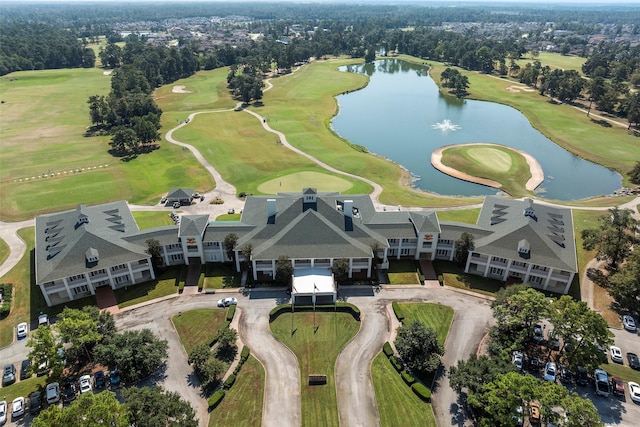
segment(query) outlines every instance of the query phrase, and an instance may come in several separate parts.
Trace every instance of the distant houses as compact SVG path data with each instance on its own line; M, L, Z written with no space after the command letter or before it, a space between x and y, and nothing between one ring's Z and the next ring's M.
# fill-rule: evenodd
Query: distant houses
M89 207L82 205L73 210L36 217L36 281L48 305L60 304L95 293L96 287L107 286L116 289L155 279L155 275L147 249L147 240L156 239L162 247L162 258L165 265L187 265L193 262L235 262L235 270L240 271L242 263L249 262L254 281L269 281L275 279L277 259L285 257L291 261L295 279L324 272L329 275L335 260L346 260L349 279L372 277L375 267L388 268L391 259L454 260L455 242L464 231L474 235L474 247L467 257L465 272L505 281L509 279L526 282L537 288L566 294L577 270L577 264L571 210L538 204L528 199L524 201L486 197L477 225L438 221L434 211L376 211L369 195L343 195L339 193L317 193L315 189L305 189L300 193L281 193L275 196L248 196L239 222L211 221L208 215L183 215L179 225L166 226L148 230L139 230L126 204L118 202ZM225 238L232 233L238 236L232 259L224 245ZM184 196L192 197L190 189L172 195L179 201ZM242 248L251 247L250 259L244 260Z

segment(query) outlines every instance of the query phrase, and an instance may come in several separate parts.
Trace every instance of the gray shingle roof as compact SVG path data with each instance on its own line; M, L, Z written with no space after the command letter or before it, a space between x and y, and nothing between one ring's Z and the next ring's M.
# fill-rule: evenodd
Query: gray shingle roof
M202 236L208 224L209 220L209 215L182 215L181 222L179 228L179 237L190 236Z
M123 239L127 234L139 231L134 219L125 202L121 201L92 207L81 205L73 210L36 217L36 282L41 283L90 271L99 268L112 266L149 257L142 248ZM98 262L88 265L86 256L88 252L100 254Z
M194 192L194 189L188 188L180 188L176 189L172 189L168 192L167 197L168 200L178 200L191 198Z

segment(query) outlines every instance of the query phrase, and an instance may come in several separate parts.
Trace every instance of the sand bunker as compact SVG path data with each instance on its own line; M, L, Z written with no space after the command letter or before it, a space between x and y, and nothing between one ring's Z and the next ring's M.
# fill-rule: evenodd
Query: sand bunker
M191 91L187 90L185 90L186 85L175 85L174 87L173 85L172 92L175 93L191 93Z
M482 143L471 143L469 144L460 144L441 147L435 150L431 156L431 163L436 169L444 173L457 178L468 181L495 188L502 188L501 184L495 181L470 175L466 173L442 164L442 154L444 150L453 146L462 146L466 145L473 146L499 146L498 144ZM544 175L541 166L534 157L527 153L511 147L505 147L522 155L525 159L530 169L531 177L527 182L525 186L528 191L534 191L544 180Z
M106 76L110 76L112 74L113 70L106 70L108 71L103 71L103 75Z
M512 86L507 87L506 90L511 93L528 92L535 92L535 89L525 86L512 85Z

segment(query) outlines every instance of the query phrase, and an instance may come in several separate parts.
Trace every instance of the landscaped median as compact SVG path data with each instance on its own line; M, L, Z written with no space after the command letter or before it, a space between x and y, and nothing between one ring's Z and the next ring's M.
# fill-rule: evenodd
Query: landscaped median
M295 353L299 364L301 375L301 392L302 418L305 426L338 426L339 422L334 369L337 357L344 347L356 334L360 327L360 311L353 304L339 303L335 305L316 306L315 311L312 306L295 306L293 312L290 304L280 305L270 312L270 326L274 336ZM309 385L309 377L313 375L326 375L326 385Z

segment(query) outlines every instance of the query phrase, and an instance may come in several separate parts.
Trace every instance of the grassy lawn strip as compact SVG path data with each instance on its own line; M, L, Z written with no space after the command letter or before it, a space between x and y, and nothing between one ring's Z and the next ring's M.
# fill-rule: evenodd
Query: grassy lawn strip
M291 328L291 314L284 314L277 317L270 325L272 331L276 337L294 352L300 365L301 376L302 426L339 426L334 375L334 367L337 356L343 347L359 330L360 324L348 313L339 313L316 312L314 325L314 312L295 312L294 317L294 332L292 337ZM308 386L309 374L323 374L327 376L327 385Z
M11 405L11 401L17 397L21 396L26 398L33 392L39 390L44 393L44 388L47 382L48 376L34 377L22 380L1 389L2 396L0 400L6 400L9 407L7 408L10 418ZM19 365L17 368L17 376L19 376ZM26 402L27 406L28 402Z
M222 214L215 218L215 221L240 221L241 217L241 213L237 213L235 214Z
M177 284L182 272L183 266L175 266L171 267L155 280L118 289L114 291L119 308L122 308L148 301L178 292Z
M223 400L210 416L209 421L209 427L220 426L253 427L261 424L262 418L265 377L265 371L259 361L252 356L250 356L243 366L234 385L226 394Z
M200 344L209 343L215 334L225 321L226 309L221 309L212 308L210 309L199 309L187 311L173 316L172 321L180 337L183 346L187 354L190 354L192 350Z
M449 210L439 211L435 212L440 222L459 222L469 224L476 224L481 208L473 208L471 209Z
M532 194L525 187L526 183L531 176L530 168L525 159L520 153L506 147L496 146L476 145L466 146L455 146L445 149L442 154L442 163L445 165L474 177L483 178L495 181L502 185L501 189L505 191L514 197L519 197Z
M164 211L149 212L151 211L133 211L132 214L140 230L150 229L163 226L174 225L174 221L170 218L170 211L162 212Z
M240 286L241 276L233 271L230 266L220 263L206 263L204 285L205 289L213 289L234 288Z
M454 262L442 261L435 261L433 265L437 275L443 277L445 285L471 291L485 295L493 296L497 291L501 289L503 282L465 273L463 267Z
M9 247L5 241L1 239L0 240L0 265L4 263L4 262L8 257L10 253Z
M388 276L391 284L420 284L419 279L414 260L400 259L402 260L390 260L389 267Z
M604 370L611 376L618 377L627 382L632 381L640 384L640 371L636 371L627 366L625 366L615 363L611 363L607 364L601 364L600 368Z
M435 330L439 341L444 345L454 314L454 310L450 307L439 304L431 303L399 303L405 316L404 325L409 325L416 320Z
M371 366L371 371L380 419L380 426L385 427L396 427L401 419L401 425L408 427L436 426L434 415L430 404L421 400L402 379L393 367L386 356L381 352L375 357Z

